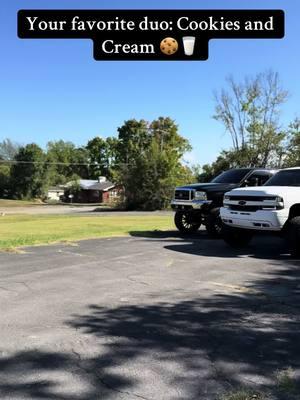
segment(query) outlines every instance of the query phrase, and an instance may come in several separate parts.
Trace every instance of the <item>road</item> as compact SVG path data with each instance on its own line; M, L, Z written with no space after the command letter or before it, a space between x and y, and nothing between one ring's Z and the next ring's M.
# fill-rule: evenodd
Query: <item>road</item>
M151 238L133 237L81 241L77 246L57 245L28 248L24 254L0 254L0 396L1 400L39 399L56 400L139 400L215 400L222 392L242 386L249 386L258 391L270 392L272 399L299 398L299 391L291 397L278 389L276 378L277 371L290 366L298 379L300 371L300 261L289 259L280 240L273 238L258 238L244 251L231 250L221 241L209 240L203 231L194 237L182 238L173 231Z
M124 216L125 211L120 211L110 210L102 206L96 205L36 205L31 206L20 207L18 206L10 207L0 207L0 215L3 214L7 215L14 214L44 215L61 215L84 214L90 214L99 216L123 214ZM172 215L174 212L170 211L142 212L136 211L126 211L126 215L152 215L155 213Z

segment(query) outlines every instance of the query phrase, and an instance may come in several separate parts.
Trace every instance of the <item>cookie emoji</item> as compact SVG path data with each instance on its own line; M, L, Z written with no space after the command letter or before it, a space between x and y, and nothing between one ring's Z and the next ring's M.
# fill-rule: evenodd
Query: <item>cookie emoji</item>
M168 37L164 39L163 39L160 44L160 48L162 52L163 53L167 55L171 55L175 54L178 50L179 45L178 44L177 40L173 39L175 38Z

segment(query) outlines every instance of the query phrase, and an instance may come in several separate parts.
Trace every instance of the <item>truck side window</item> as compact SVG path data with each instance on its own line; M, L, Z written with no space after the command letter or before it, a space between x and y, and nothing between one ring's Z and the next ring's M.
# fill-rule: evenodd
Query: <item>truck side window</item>
M258 186L262 186L270 179L270 175L264 174L265 175L255 174L255 173L249 177L245 183L245 186L249 186L251 187Z

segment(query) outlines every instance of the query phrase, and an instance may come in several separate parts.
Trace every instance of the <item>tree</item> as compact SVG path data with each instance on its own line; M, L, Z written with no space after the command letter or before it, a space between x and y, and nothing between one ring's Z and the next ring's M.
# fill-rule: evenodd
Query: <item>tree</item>
M121 164L128 164L142 153L147 149L149 145L151 140L151 136L149 130L149 125L146 121L142 120L138 121L134 119L125 121L125 122L118 130L118 138L115 149L116 153L116 163Z
M5 164L0 164L0 198L4 197L8 197L9 193L10 185L10 166Z
M146 124L145 121L135 121L134 127L139 127L140 131L134 135L126 135L131 138L126 143L131 141L130 154L130 162L120 164L118 171L119 182L124 185L125 189L126 204L128 209L139 209L152 210L165 208L169 203L174 187L180 184L193 181L192 173L190 169L182 165L181 160L184 153L191 149L188 141L178 134L178 127L170 118L160 118L150 124ZM129 123L125 123L126 129L133 126ZM148 126L147 132L144 128Z
M90 178L96 179L100 176L104 176L108 177L110 175L109 170L110 163L110 159L109 142L108 142L100 137L95 137L87 143L86 150L87 148L90 163L93 164L90 168Z
M296 118L289 126L288 131L288 140L287 149L285 157L283 161L285 167L292 167L299 166L300 164L300 119Z
M44 196L48 183L48 175L47 166L45 165L46 155L40 147L33 143L20 148L15 157L16 162L11 169L11 187L13 191L12 194L14 198L25 199L39 198Z
M178 127L172 119L160 117L160 118L154 121L150 125L150 130L152 135L156 140L159 145L160 150L174 155L177 160L181 159L184 154L192 149L187 139L178 134Z
M283 144L285 137L285 132L283 132L279 124L280 107L287 100L288 92L281 88L278 74L271 71L259 74L253 78L246 78L243 82L238 84L232 77L227 80L229 86L229 90L223 90L215 96L216 102L216 108L214 118L222 123L231 136L233 148L235 156L242 154L240 158L244 166L259 166L264 167L278 164L283 151Z
M77 199L76 198L80 192L81 190L80 181L80 177L76 175L75 174L72 178L72 179L68 184L64 194L65 200L69 201L72 203L74 200L73 201L74 197L76 202ZM69 196L71 195L72 197Z
M87 149L84 147L77 147L74 152L73 157L74 163L73 168L73 172L70 176L71 179L73 177L72 176L76 175L83 179L91 179L90 172L89 159L89 155Z
M89 178L89 166L88 151L83 147L78 148L71 142L66 142L62 140L52 142L47 143L47 160L49 163L49 169L50 181L52 185L63 184L71 180L74 175L78 175L82 178Z
M9 139L4 139L0 144L0 197L5 197L9 196L10 188L10 183L11 159L12 161L19 150L20 145L14 142Z
M202 170L199 174L198 177L198 181L201 182L210 182L211 180L222 172L231 168L230 160L228 159L226 150L224 151L217 157L216 161L211 164L207 164L203 165Z
M8 138L0 142L0 160L13 160L15 156L18 152L20 148L20 145L17 143L13 142L9 139Z
M203 165L202 170L198 176L198 181L203 182L210 182L214 178L224 171L229 169L243 167L248 166L248 158L249 154L246 148L238 150L223 150L217 158L212 164L207 164Z

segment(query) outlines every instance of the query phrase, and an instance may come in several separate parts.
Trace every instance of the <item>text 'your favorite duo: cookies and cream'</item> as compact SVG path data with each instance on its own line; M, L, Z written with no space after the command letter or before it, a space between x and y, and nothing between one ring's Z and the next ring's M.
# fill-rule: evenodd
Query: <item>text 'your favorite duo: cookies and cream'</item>
M169 20L155 20L145 16L139 21L129 20L117 16L110 20L95 19L93 20L81 19L79 15L74 15L72 19L68 21L64 20L44 20L36 16L32 17L26 16L29 31L63 31L67 30L72 32L117 32L121 31L125 32L151 32L170 33L174 30L188 34L192 32L197 33L202 31L237 31L241 29L241 25L239 20L224 18L215 18L211 16L205 19L195 20L187 16L183 16L177 19ZM106 39L100 44L102 53L109 54L118 54L122 53L127 54L155 54L157 47L152 43L116 43L115 39ZM185 56L193 56L197 37L190 35L183 35L180 39L172 37L162 37L160 44L160 52L170 57L179 51L181 41ZM263 29L272 30L273 21L272 16ZM253 31L253 26L249 25L248 29ZM242 28L247 30L247 26Z

